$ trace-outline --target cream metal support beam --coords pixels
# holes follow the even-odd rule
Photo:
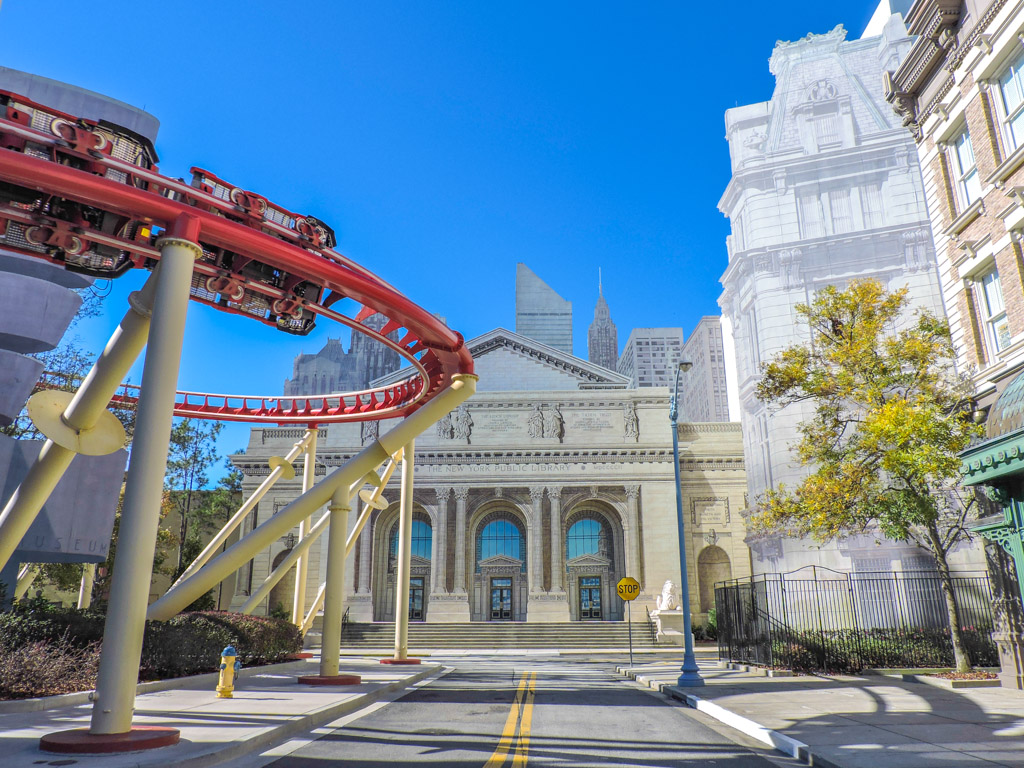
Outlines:
[[[314,525],[306,535],[295,544],[291,551],[266,578],[260,586],[241,607],[238,611],[244,614],[251,614],[279,581],[285,576],[288,571],[308,550],[311,545],[322,534],[329,522],[330,516],[329,511]],[[346,557],[351,554],[356,539],[374,509],[379,506],[377,502],[396,465],[394,456],[388,464],[380,481],[380,486],[376,487],[358,520],[355,529],[349,536],[346,543]],[[323,599],[323,587],[321,586],[315,601],[315,611],[320,609]],[[354,495],[359,486],[363,484],[362,480],[350,488],[349,496]],[[305,623],[305,606],[303,606],[303,620],[297,623],[301,630]]]
[[[86,563],[83,568],[83,572],[80,583],[80,587],[77,605],[78,609],[83,610],[88,609],[91,605],[92,591],[97,567],[95,563]]]
[[[13,597],[16,601],[22,599],[29,589],[40,571],[38,564],[25,564],[18,574],[16,585]]]
[[[327,503],[339,488],[347,488],[397,452],[414,437],[432,426],[445,414],[451,412],[474,393],[478,377],[470,374],[457,374],[449,387],[337,469],[222,553],[211,559],[206,566],[173,588],[149,607],[147,619],[166,620],[178,613],[199,596],[208,591],[258,553],[265,549],[317,509]]]
[[[294,445],[284,457],[272,457],[270,461],[271,472],[232,516],[176,581],[175,587],[200,569],[211,558],[258,503],[280,478],[290,479],[295,476],[292,462],[305,450],[310,438],[309,431]]]
[[[292,621],[298,625],[302,622],[305,612],[305,597],[307,581],[308,563],[309,558],[304,556],[299,558],[296,567],[295,585],[293,598]],[[302,493],[307,493],[315,482],[315,465],[317,449],[318,427],[314,425],[307,432],[308,441],[304,459]],[[312,518],[308,516],[304,521],[300,522],[298,535],[300,540],[304,538],[310,530]]]
[[[320,677],[334,677],[339,675],[341,629],[341,621],[343,616],[345,587],[344,583],[346,552],[345,541],[351,504],[350,498],[344,490],[339,490],[332,499],[330,509],[330,527],[328,535],[328,543],[323,627],[321,645]]]
[[[396,620],[395,649],[394,660],[405,660],[408,654],[409,601],[411,566],[411,549],[414,458],[414,441],[410,440],[403,455],[400,494],[400,514],[397,569],[396,578],[396,607],[395,614]]]
[[[90,734],[116,734],[129,732],[131,727],[163,487],[189,295],[194,263],[203,254],[199,244],[173,235],[158,241],[161,252],[161,267],[153,307],[153,315],[137,413],[135,438],[128,472],[115,561],[91,723]],[[197,228],[181,221],[171,230],[176,234]]]
[[[99,357],[73,397],[67,402],[68,393],[40,392],[29,401],[38,407],[41,401],[49,401],[51,410],[61,404],[67,407],[55,409],[46,420],[55,424],[56,430],[40,425],[40,429],[47,437],[38,456],[0,514],[0,569],[6,564],[77,453],[90,453],[109,446],[109,432],[121,428],[116,418],[105,410],[117,389],[146,343],[154,294],[160,269],[159,264],[142,288],[129,297],[130,306]],[[32,413],[33,421],[39,413]]]

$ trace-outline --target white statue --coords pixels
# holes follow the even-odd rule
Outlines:
[[[676,587],[671,580],[666,580],[662,589],[661,595],[656,598],[656,610],[663,611],[673,610],[679,607],[678,599],[675,594]]]

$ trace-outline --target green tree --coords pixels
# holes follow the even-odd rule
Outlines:
[[[971,664],[964,646],[959,611],[948,564],[948,552],[970,536],[965,524],[975,499],[961,490],[958,455],[982,430],[969,415],[970,381],[954,372],[954,354],[947,322],[921,309],[908,315],[907,289],[888,292],[878,281],[854,281],[844,292],[829,286],[818,293],[810,305],[798,305],[797,312],[809,329],[809,342],[782,350],[764,367],[757,388],[758,399],[778,407],[805,401],[813,405],[814,415],[802,424],[796,450],[800,463],[814,470],[793,490],[780,485],[761,496],[754,526],[827,540],[877,528],[889,539],[912,542],[934,556],[944,594],[957,671],[969,671]]]
[[[209,482],[208,471],[221,459],[216,450],[216,440],[222,429],[222,423],[188,419],[181,419],[172,427],[165,480],[165,488],[173,493],[172,498],[180,515],[178,560],[174,575],[179,575],[200,550],[200,537],[205,527],[209,524],[213,511],[207,503],[193,504],[196,491],[205,487]]]

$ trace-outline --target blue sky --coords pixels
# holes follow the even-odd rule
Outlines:
[[[500,325],[514,330],[514,264],[522,260],[574,305],[575,354],[586,357],[586,330],[593,317],[599,266],[621,347],[633,326],[682,326],[688,335],[702,314],[717,314],[728,225],[715,206],[730,177],[723,113],[728,107],[770,99],[773,81],[766,64],[776,40],[791,40],[842,24],[858,38],[875,8],[871,3],[795,0],[766,15],[764,3],[610,2],[360,2],[317,0],[296,4],[250,0],[177,0],[173,3],[108,0],[84,13],[82,4],[57,0],[5,0],[0,8],[0,64],[69,82],[147,109],[162,121],[157,146],[164,174],[185,177],[193,164],[335,227],[341,251],[363,263],[470,338]],[[255,323],[192,304],[178,388],[241,394],[279,394],[296,353],[317,351],[338,329],[325,321],[307,338],[291,337]],[[130,275],[115,282],[102,316],[75,329],[87,347],[98,351],[126,308],[125,296],[144,276]],[[227,425],[220,446],[224,453],[247,443],[248,427]]]

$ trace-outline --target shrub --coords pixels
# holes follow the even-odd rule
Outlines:
[[[84,648],[77,647],[64,639],[53,641],[34,641],[15,648],[0,647],[0,699],[15,699],[54,695],[92,689],[95,685],[99,662],[99,648],[95,645]]]
[[[140,664],[140,679],[147,680],[176,677],[215,671],[219,668],[221,654],[226,645],[234,645],[244,666],[277,662],[302,649],[302,638],[297,628],[289,622],[279,619],[218,612],[182,613],[166,622],[147,622]],[[26,648],[53,647],[57,660],[54,666],[60,666],[72,651],[97,653],[102,640],[104,615],[54,606],[42,601],[33,600],[20,602],[9,612],[0,614],[0,652],[4,659],[19,658]],[[70,690],[88,689],[93,683],[84,684],[76,677],[76,687]],[[23,695],[46,695],[41,686],[37,691]]]

